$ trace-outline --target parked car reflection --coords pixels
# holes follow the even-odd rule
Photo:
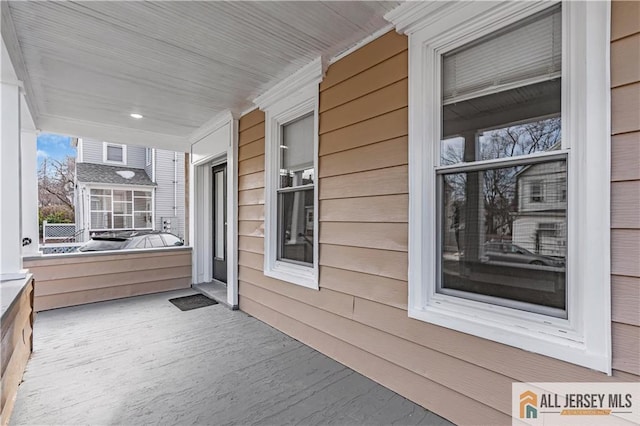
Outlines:
[[[108,250],[141,249],[183,246],[184,243],[182,239],[170,233],[155,231],[121,231],[119,232],[112,232],[104,233],[92,236],[92,239],[79,248],[79,252],[105,251]]]
[[[533,253],[526,249],[515,244],[507,242],[495,242],[491,241],[484,244],[484,255],[480,259],[485,262],[492,261],[527,264],[534,265],[540,265],[556,267],[564,267],[565,263],[564,259],[555,257],[542,255]]]

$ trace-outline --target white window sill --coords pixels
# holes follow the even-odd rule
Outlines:
[[[272,268],[265,268],[264,274],[270,277],[301,286],[312,289],[319,290],[317,269],[309,266],[298,265],[286,262],[276,261]]]

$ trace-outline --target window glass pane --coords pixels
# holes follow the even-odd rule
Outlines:
[[[492,303],[538,312],[531,304],[554,309],[551,315],[566,316],[566,296],[565,275],[567,230],[566,176],[567,172],[566,161],[550,161],[521,166],[496,168],[479,171],[444,174],[440,176],[441,196],[440,244],[441,248],[441,280],[440,291],[456,290],[458,296],[481,300],[487,295]],[[534,185],[544,188],[541,200],[533,200],[531,189]],[[524,302],[520,305],[515,305],[509,301]]]
[[[314,182],[313,153],[314,145],[314,116],[311,114],[283,126],[283,139],[280,148],[281,157],[280,180],[280,187],[289,187],[310,184]]]
[[[278,229],[278,244],[279,248],[278,259],[313,264],[314,228],[314,189],[309,189],[280,193],[278,195],[278,216],[279,220]]]
[[[134,209],[137,211],[151,211],[152,209],[152,202],[151,198],[143,198],[135,197],[134,200]]]
[[[115,202],[113,203],[114,213],[119,214],[131,214],[132,212],[132,203],[130,202]]]
[[[111,212],[91,212],[91,229],[111,229]]]
[[[121,146],[117,146],[107,145],[107,160],[110,161],[119,162],[123,162],[123,149]]]
[[[134,191],[134,196],[137,197],[151,197],[152,195],[150,191]]]
[[[134,215],[134,227],[137,228],[151,228],[153,227],[152,218],[152,214],[149,212],[136,212]]]
[[[91,195],[104,195],[111,196],[111,190],[107,189],[91,189],[90,192]]]
[[[506,158],[559,149],[561,140],[561,9],[556,7],[448,53],[442,56],[442,130],[440,150],[440,165],[448,165],[483,160]]]
[[[121,201],[131,201],[132,199],[132,192],[130,191],[116,190],[113,191],[113,196],[114,202]]]
[[[111,197],[101,196],[91,196],[91,210],[111,210]]]
[[[113,220],[114,222],[114,226],[112,226],[116,229],[129,229],[133,228],[133,220],[132,216],[119,216],[114,214]]]
[[[491,91],[507,86],[523,86],[535,81],[548,80],[558,77],[561,67],[562,32],[561,27],[561,8],[556,7],[526,19],[506,28],[463,46],[443,56],[443,99],[445,104],[450,104],[471,98],[477,98],[482,92]]]
[[[561,120],[560,116],[561,98],[560,79],[546,82],[472,99],[443,107],[443,134],[441,144],[441,164],[445,165],[501,158],[506,158],[559,149],[561,140]]]

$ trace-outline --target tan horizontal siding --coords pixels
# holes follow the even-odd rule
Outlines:
[[[262,188],[264,187],[264,172],[256,172],[258,173],[246,174],[248,175],[239,176],[238,181],[238,187],[240,191],[247,189],[251,189]]]
[[[612,87],[616,87],[640,81],[640,32],[623,39],[613,42],[611,46],[611,81]]]
[[[633,0],[622,1],[616,0],[612,2],[611,13],[612,17],[611,38],[614,41],[640,32],[640,2]]]
[[[403,194],[399,195],[391,195],[367,197],[353,198],[333,199],[323,200],[320,204],[320,210],[319,215],[320,221],[366,222],[407,222],[408,214],[408,195]],[[319,185],[322,186],[322,180]]]
[[[612,117],[611,170],[611,220],[612,324],[612,346],[613,368],[619,371],[633,374],[636,381],[640,380],[640,318],[640,235],[640,3],[635,1],[612,1],[611,52]]]
[[[321,115],[320,120],[319,133],[321,134],[367,120],[407,106],[408,102],[408,80],[406,78],[397,82],[350,102],[326,111]]]
[[[242,116],[242,120],[239,123],[239,132],[245,132],[249,128],[264,122],[264,113],[256,107],[255,109]]]
[[[255,237],[245,236],[240,235],[238,238],[238,244],[239,250],[244,251],[260,254],[263,254],[264,250],[264,239],[259,237]]]
[[[640,327],[619,323],[612,323],[613,364],[613,368],[636,375],[640,375]]]
[[[626,181],[638,181],[638,171],[612,169],[612,174],[622,185],[614,188],[612,225],[621,227],[612,230],[613,272],[623,278],[614,279],[613,315],[615,371],[612,377],[575,365],[409,318],[407,314],[407,287],[408,133],[406,38],[391,32],[330,66],[320,89],[320,122],[318,182],[319,199],[320,291],[314,291],[264,276],[264,223],[255,216],[240,221],[240,308],[450,420],[461,424],[510,423],[511,381],[637,381],[636,368],[627,358],[633,339],[626,338],[635,326],[633,320],[634,268],[628,260],[634,255],[633,243],[640,241],[635,233],[625,238],[621,233],[638,232],[632,210],[637,204],[634,197],[624,196],[634,189]],[[264,172],[253,168],[250,184],[242,183],[239,196],[244,206],[261,206],[264,202]],[[614,148],[612,160],[627,167],[639,164]],[[629,131],[613,139],[625,151],[633,139]],[[263,147],[240,156],[240,164],[264,154]],[[632,128],[633,119],[627,118],[616,122],[620,129]],[[623,90],[618,98],[634,104]],[[258,121],[254,111],[250,118],[253,128]],[[619,73],[621,82],[630,72]],[[633,82],[618,88],[634,87]]]
[[[640,114],[637,112],[640,111],[640,82],[612,89],[611,95],[612,99],[612,135],[640,131]]]
[[[320,243],[323,244],[344,245],[349,246],[387,250],[402,251],[406,252],[408,243],[408,225],[405,223],[373,223],[351,222],[324,222],[321,224]]]
[[[320,93],[320,111],[321,113],[354,100],[404,79],[408,76],[406,64],[408,60],[408,49],[403,51],[381,63],[377,66],[370,68],[351,78],[335,85],[328,89],[324,90]]]
[[[264,154],[264,138],[256,140],[245,144],[246,145],[239,146],[239,160],[247,160]]]
[[[406,135],[402,137],[359,147],[331,154],[327,154],[319,158],[319,176],[320,178],[379,169],[408,164],[408,139]]]
[[[320,156],[346,150],[368,145],[375,143],[397,138],[408,135],[408,108],[405,107],[358,123],[335,130],[324,134],[319,137],[320,142],[319,151]]]
[[[612,181],[616,182],[619,181],[631,180],[640,181],[640,167],[637,166],[640,164],[640,132],[634,132],[612,137]]]
[[[324,244],[320,246],[320,264],[322,265],[359,272],[369,273],[375,275],[406,281],[407,279],[408,260],[407,253],[403,252],[384,250]]]
[[[37,280],[35,287],[35,310],[38,311],[62,307],[184,288],[191,287],[191,249],[161,250],[138,253],[130,252],[123,254],[87,254],[80,256],[49,256],[25,261],[25,267],[29,268]]]
[[[320,266],[320,272],[322,287],[352,295],[362,299],[366,299],[405,310],[407,309],[408,291],[407,281],[398,280],[385,277],[326,266]]]
[[[612,275],[612,320],[616,322],[630,324],[628,325],[640,326],[640,278],[636,277],[631,277]]]
[[[640,229],[640,181],[625,181],[623,182],[613,182],[611,186],[611,228],[625,228]]]
[[[258,155],[260,156],[253,157],[239,162],[239,176],[253,173],[263,171],[265,167],[265,160],[264,155]]]
[[[265,125],[263,121],[241,132],[239,136],[239,146],[242,148],[246,147],[247,145],[264,137],[265,129]]]
[[[347,175],[326,177],[322,179],[319,192],[319,198],[323,199],[359,197],[382,195],[387,195],[404,194],[408,193],[408,166],[404,165],[395,167],[352,173]]]
[[[391,31],[374,41],[354,52],[332,65],[328,71],[320,86],[320,91],[323,92],[333,86],[348,79],[352,78],[365,71],[408,49],[406,37]],[[400,65],[406,69],[406,62]]]
[[[191,284],[191,276],[176,279],[160,280],[149,282],[136,283],[135,285],[115,285],[110,287],[97,289],[90,289],[69,293],[55,294],[36,297],[36,311],[40,311],[57,308],[71,306],[129,297],[181,289],[189,288]]]

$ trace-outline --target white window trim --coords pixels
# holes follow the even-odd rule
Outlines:
[[[103,162],[106,164],[123,165],[127,164],[127,146],[123,144],[120,144],[108,142],[103,142]],[[108,160],[107,155],[107,148],[109,146],[122,148],[123,158],[122,162]]]
[[[255,102],[265,113],[265,232],[264,275],[312,289],[319,289],[318,280],[319,273],[318,214],[319,210],[317,173],[318,169],[318,86],[324,74],[324,66],[322,60],[318,58],[255,100]],[[310,113],[314,114],[314,168],[315,172],[314,195],[314,227],[313,262],[311,267],[277,260],[278,246],[278,233],[277,190],[279,179],[279,148],[282,138],[282,125],[302,117]]]
[[[145,147],[145,165],[147,166],[151,166],[153,162],[154,152],[155,151],[154,148]]]
[[[560,319],[436,293],[437,250],[436,175],[434,169],[439,157],[440,123],[440,62],[442,54],[551,6],[553,2],[458,2],[448,5],[437,2],[404,4],[385,16],[409,36],[409,288],[408,313],[410,317],[562,360],[611,374],[610,219],[610,4],[606,2],[563,2],[562,126],[563,132],[562,151],[568,154],[568,261],[567,265],[568,319]]]

